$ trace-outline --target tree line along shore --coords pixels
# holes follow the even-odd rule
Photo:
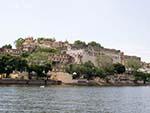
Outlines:
[[[124,55],[124,53],[119,50],[104,48],[98,43],[93,41],[88,43],[78,40],[71,44],[67,41],[57,41],[53,38],[40,38],[34,39],[35,38],[31,37],[26,38],[20,38],[15,41],[16,48],[14,50],[10,44],[3,45],[0,49],[0,76],[1,80],[11,80],[9,79],[18,80],[46,80],[50,80],[61,81],[67,84],[85,84],[108,85],[136,85],[149,84],[150,80],[150,73],[149,75],[150,64],[148,63],[142,62],[140,57]]]

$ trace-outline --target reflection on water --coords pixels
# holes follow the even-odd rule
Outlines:
[[[1,85],[0,90],[0,113],[150,113],[150,87],[59,87],[55,86],[42,88],[36,87],[17,87],[19,86],[3,87]]]

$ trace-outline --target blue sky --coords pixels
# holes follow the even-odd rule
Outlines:
[[[14,40],[20,37],[25,37],[29,36],[38,37],[54,37],[58,40],[68,40],[72,42],[78,39],[88,42],[93,40],[99,43],[105,47],[119,49],[130,55],[136,55],[142,57],[142,60],[145,61],[150,62],[150,50],[149,46],[150,40],[150,1],[148,0],[0,0],[0,46],[9,43],[13,44]]]

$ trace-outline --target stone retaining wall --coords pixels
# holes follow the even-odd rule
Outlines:
[[[20,80],[6,79],[1,79],[0,82],[0,84],[8,85],[11,84],[18,85],[16,84],[21,85],[60,85],[61,83],[61,81],[51,80]]]

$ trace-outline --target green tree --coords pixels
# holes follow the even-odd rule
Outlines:
[[[22,58],[25,58],[30,57],[28,56],[32,53],[28,52],[24,52],[20,55]]]
[[[16,48],[21,48],[23,43],[24,43],[25,40],[22,38],[20,38],[16,40],[15,43]]]
[[[1,75],[2,73],[6,73],[6,77],[8,78],[10,73],[11,73],[15,70],[20,71],[25,71],[27,67],[27,63],[26,60],[24,60],[19,57],[8,55],[1,55],[0,58],[0,68],[1,66],[0,71]]]
[[[74,74],[72,73],[76,72],[76,76],[75,74],[73,78],[76,78],[74,79],[79,78],[81,77],[81,76],[89,80],[90,79],[91,79],[97,76],[104,78],[105,76],[104,71],[102,69],[95,67],[93,63],[91,61],[87,61],[89,62],[86,62],[82,64],[70,64],[70,65],[66,67],[66,71],[71,74]]]
[[[95,74],[97,77],[104,78],[106,77],[105,71],[103,69],[99,68],[95,68]]]
[[[74,43],[74,46],[78,48],[85,48],[86,47],[86,43],[82,41],[78,40],[77,39]]]
[[[5,74],[6,72],[6,78],[8,78],[10,73],[14,72],[12,71],[15,70],[15,62],[14,57],[13,59],[10,55],[6,55],[1,57],[3,58],[1,59],[3,63],[4,68],[3,72],[4,71]]]
[[[135,78],[136,83],[138,80],[142,80],[144,85],[145,83],[146,85],[146,80],[147,82],[150,78],[150,74],[148,73],[141,72],[135,71],[133,74]]]
[[[114,70],[117,74],[121,74],[125,72],[126,68],[125,70],[125,66],[119,63],[115,63],[117,64],[113,64],[114,68]]]
[[[91,68],[95,67],[93,63],[90,61],[88,61],[83,64],[85,67]]]
[[[69,72],[67,73],[73,74],[75,71],[76,75],[73,76],[74,79],[81,78],[79,77],[83,74],[84,70],[84,67],[82,65],[78,64],[71,64],[67,66],[66,67],[66,72]]]
[[[35,64],[39,65],[37,64],[41,65],[44,65],[50,62],[48,59],[49,55],[49,53],[45,52],[35,52],[31,54],[27,57],[27,60],[29,65]]]
[[[27,61],[24,59],[20,57],[16,57],[14,58],[15,62],[14,60],[15,64],[15,70],[22,72],[27,70],[28,66]]]
[[[43,68],[44,72],[43,70],[44,75],[47,77],[47,81],[48,79],[47,73],[50,71],[52,71],[52,64],[50,63],[48,63],[44,65]]]
[[[55,42],[57,40],[54,38],[47,38],[41,37],[37,39],[38,43],[41,43],[41,41],[48,41]]]
[[[31,54],[26,58],[28,63],[28,71],[30,76],[32,71],[36,73],[37,74],[37,78],[42,77],[46,77],[48,71],[51,70],[52,70],[52,66],[51,62],[48,58],[50,55],[50,53],[44,50],[45,51],[41,50],[37,50],[39,51],[36,51]]]
[[[6,45],[8,44],[5,45],[1,47],[7,49],[12,49],[12,45],[10,44]]]
[[[37,79],[41,78],[42,77],[47,77],[47,73],[49,70],[52,70],[52,65],[48,63],[44,65],[37,64],[33,64],[28,67],[29,76],[31,72],[35,72],[36,74]],[[47,78],[47,79],[48,79],[49,78]]]
[[[98,43],[94,41],[91,42],[90,43],[89,41],[88,46],[96,47],[97,48],[101,48],[102,47],[101,44]]]
[[[112,65],[108,65],[107,67],[103,68],[105,73],[105,76],[112,75],[114,75],[115,71],[114,70],[114,66]]]
[[[85,78],[89,79],[87,80],[91,79],[93,79],[91,78],[95,76],[95,68],[94,64],[90,61],[89,61],[87,62],[86,62],[83,64],[84,68],[84,74],[86,75]]]
[[[0,55],[0,74],[3,74],[5,71],[5,64],[4,59],[2,55]]]
[[[139,60],[133,59],[129,59],[125,62],[125,66],[129,69],[131,69],[131,71],[137,71],[140,67],[141,69],[141,62]]]

